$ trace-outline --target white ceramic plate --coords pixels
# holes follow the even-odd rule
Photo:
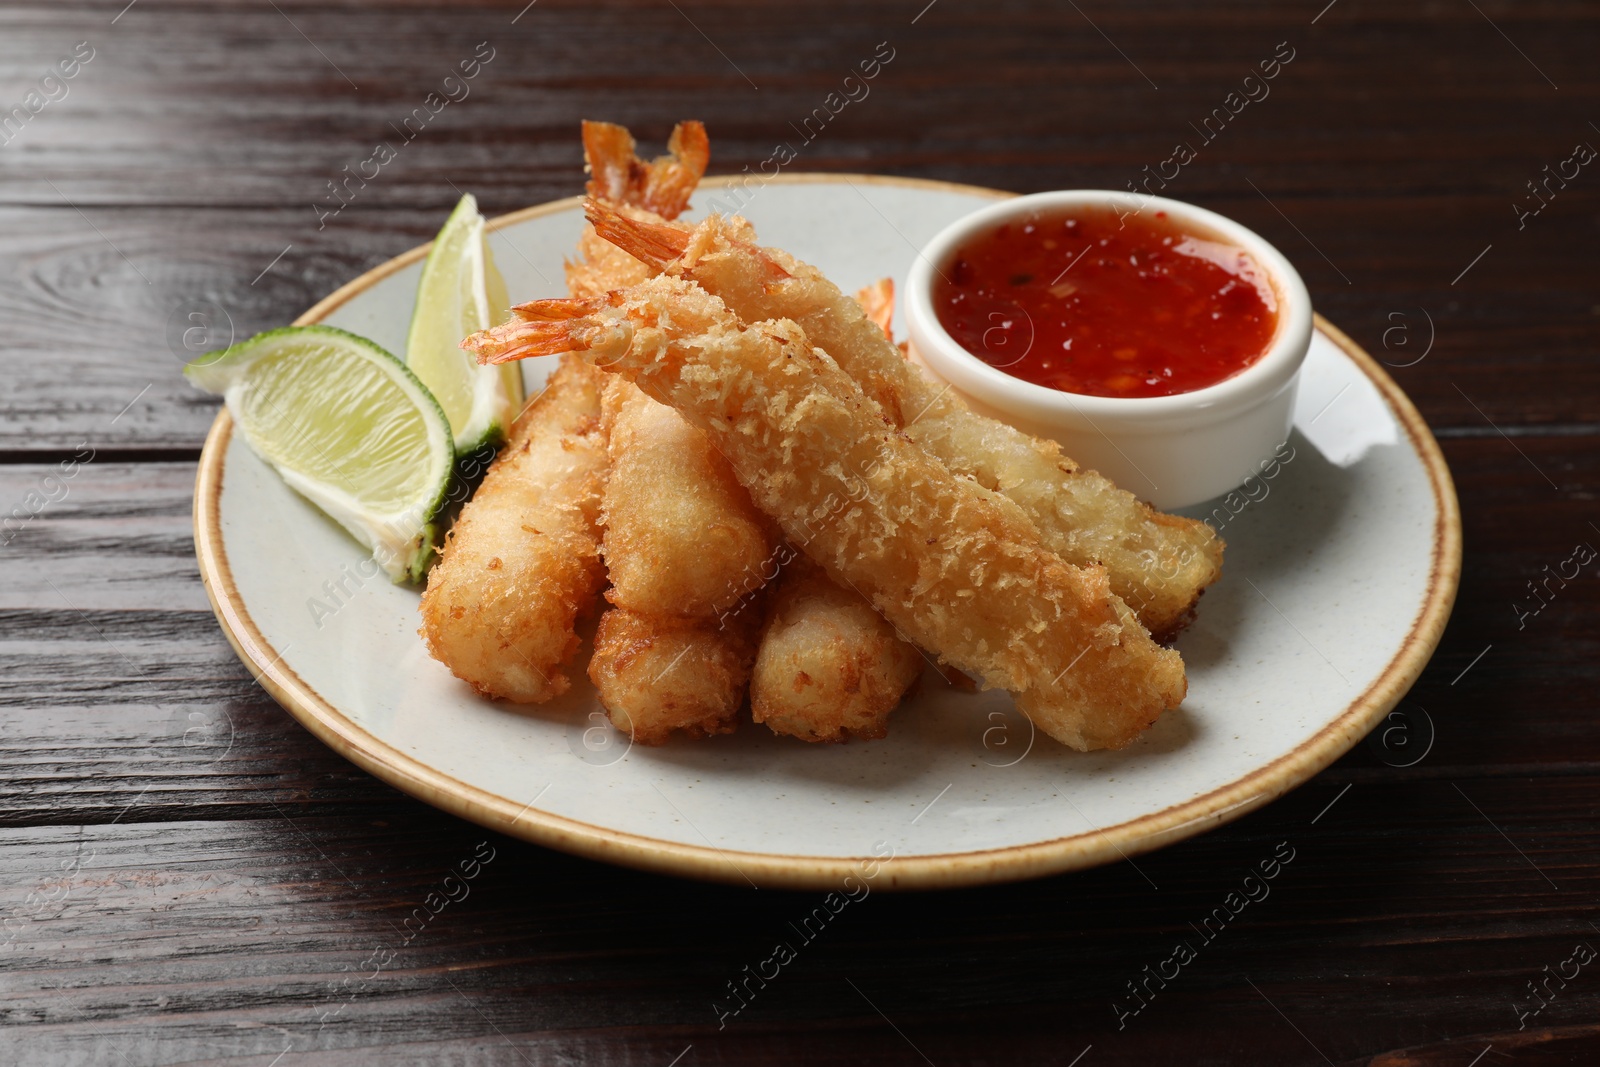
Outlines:
[[[1224,574],[1179,642],[1191,679],[1186,702],[1126,751],[1078,754],[1036,735],[1005,694],[957,692],[931,670],[895,715],[885,741],[809,746],[749,724],[723,739],[634,748],[608,729],[585,682],[556,704],[531,711],[480,699],[427,655],[417,634],[417,591],[361,576],[362,549],[258,460],[219,413],[202,458],[196,498],[197,549],[206,586],[227,637],[266,688],[312,732],[362,767],[427,802],[502,832],[598,859],[686,875],[766,886],[833,887],[853,871],[880,886],[945,886],[1007,880],[1097,864],[1157,847],[1234,818],[1290,790],[1346,751],[1403,697],[1434,650],[1454,599],[1460,560],[1460,520],[1451,479],[1429,430],[1394,383],[1348,339],[1321,320],[1301,389],[1292,459],[1246,498],[1190,510],[1215,517],[1228,544]],[[763,239],[821,267],[847,292],[887,274],[901,282],[919,246],[949,221],[1004,193],[970,187],[859,176],[795,176],[737,196],[723,182],[707,180],[695,209],[739,207]],[[562,267],[583,226],[576,197],[493,221],[492,248],[515,300],[564,295]],[[346,285],[299,320],[339,325],[401,352],[423,255],[421,247]],[[526,368],[535,389],[549,366]]]

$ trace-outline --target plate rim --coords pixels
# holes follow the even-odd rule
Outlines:
[[[882,863],[874,880],[879,888],[932,889],[1005,882],[1082,869],[1151,851],[1228,822],[1270,802],[1316,775],[1366,735],[1408,693],[1436,650],[1453,607],[1460,576],[1463,531],[1454,483],[1438,443],[1412,402],[1373,357],[1319,314],[1314,325],[1372,381],[1400,422],[1428,475],[1437,508],[1428,584],[1420,609],[1388,665],[1336,717],[1294,749],[1209,792],[1120,823],[1052,839],[983,850],[879,858],[871,855],[829,857],[725,850],[638,835],[523,806],[442,772],[380,739],[344,715],[294,672],[254,624],[234,582],[221,534],[220,501],[232,421],[225,406],[219,409],[200,456],[195,482],[194,535],[199,571],[209,602],[231,647],[268,694],[323,743],[373,776],[434,807],[501,833],[579,856],[659,873],[768,888],[827,890],[868,865]],[[854,183],[919,188],[1001,199],[1019,195],[997,189],[928,179],[832,172],[779,175],[765,181],[780,184]],[[295,320],[294,325],[314,324],[358,294],[428,254],[431,242],[403,252],[338,288]],[[487,222],[490,232],[576,207],[585,197],[574,195],[502,215]],[[743,175],[706,177],[701,189],[736,185]]]

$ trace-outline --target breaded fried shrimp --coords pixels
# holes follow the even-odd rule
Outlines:
[[[614,607],[601,617],[588,673],[614,726],[640,744],[659,745],[679,731],[693,738],[734,731],[754,656],[750,628],[733,631],[719,629],[717,620],[645,616]]]
[[[750,682],[752,717],[777,733],[815,742],[883,738],[887,733],[887,719],[921,671],[923,659],[860,595],[839,585],[802,556],[788,564],[773,593]]]
[[[694,735],[732,731],[748,682],[759,612],[735,610],[746,591],[745,573],[758,573],[770,550],[769,525],[702,431],[622,378],[611,376],[601,404],[611,470],[604,494],[602,548],[612,586],[606,595],[613,606],[602,618],[588,672],[614,725],[643,743],[659,744],[675,729]]]
[[[709,160],[709,142],[701,122],[678,123],[669,142],[669,154],[647,164],[636,156],[636,143],[627,128],[610,123],[583,121],[582,132],[586,170],[592,175],[587,185],[588,195],[635,221],[649,225],[668,225],[686,208]],[[579,241],[580,258],[565,265],[570,296],[587,299],[646,279],[656,271],[596,235],[592,227],[587,225]]]
[[[622,378],[612,378],[602,402],[610,468],[603,507],[603,552],[612,586],[606,596],[613,606],[601,619],[588,672],[614,725],[643,743],[660,744],[676,729],[695,736],[732,730],[744,698],[760,611],[735,609],[770,549],[768,525],[702,432]],[[684,209],[707,163],[709,148],[699,123],[682,123],[675,129],[668,156],[647,164],[636,158],[633,138],[621,126],[585,122],[584,141],[591,193],[632,219],[663,226]],[[595,297],[649,278],[655,271],[586,229],[579,242],[580,259],[565,268],[573,297]]]
[[[604,496],[602,545],[612,587],[607,597],[613,604],[641,614],[711,617],[732,607],[745,592],[738,578],[760,568],[771,551],[767,522],[702,431],[686,422],[676,411],[653,400],[620,376],[608,382],[601,406],[611,466]]]
[[[1104,564],[1113,587],[1154,634],[1171,635],[1188,622],[1201,591],[1220,575],[1223,544],[1207,524],[1159,512],[1095,472],[1079,469],[1053,442],[1032,437],[1000,421],[976,414],[954,393],[905,360],[876,321],[814,268],[779,250],[759,247],[739,235],[748,224],[712,216],[690,231],[651,224],[591,202],[588,214],[598,234],[650,266],[699,283],[746,322],[790,318],[877,402],[893,422],[953,471],[1017,502],[1049,546],[1070,564]]]
[[[599,510],[606,455],[599,428],[602,376],[576,358],[568,357],[552,376],[547,389],[518,418],[507,443],[453,527],[421,601],[421,633],[432,655],[482,694],[522,703],[542,703],[566,691],[570,684],[564,668],[578,648],[575,620],[595,605],[605,576],[599,553]]]
[[[752,718],[775,732],[812,743],[886,737],[888,718],[919,674],[923,658],[856,592],[842,587],[789,545],[780,546],[788,563],[772,595],[750,682]],[[867,314],[888,334],[893,313],[893,280],[885,278],[860,290],[855,297]]]
[[[1186,685],[1180,656],[1157,646],[1113,592],[1102,568],[1070,566],[1042,544],[1032,521],[1015,502],[954,473],[907,438],[878,404],[793,322],[778,319],[744,326],[723,302],[689,281],[661,277],[611,295],[606,306],[552,300],[523,306],[516,336],[490,330],[464,341],[487,363],[558,351],[577,351],[593,364],[622,375],[705,431],[761,509],[834,578],[857,589],[905,636],[991,687],[1006,688],[1042,730],[1075,749],[1122,747],[1183,698]]]

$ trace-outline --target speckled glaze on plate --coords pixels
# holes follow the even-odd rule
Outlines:
[[[195,507],[197,553],[207,592],[230,643],[267,690],[310,731],[361,767],[430,804],[510,835],[604,861],[757,887],[835,887],[852,872],[878,888],[926,888],[998,882],[1095,865],[1151,850],[1233,819],[1291,790],[1350,748],[1400,700],[1430,658],[1447,620],[1459,577],[1461,534],[1455,490],[1436,443],[1406,396],[1366,353],[1319,317],[1285,461],[1238,496],[1185,510],[1217,522],[1229,545],[1223,579],[1204,596],[1198,620],[1178,639],[1191,679],[1187,701],[1126,751],[1076,754],[1035,733],[1005,694],[955,691],[930,668],[893,718],[887,740],[838,746],[805,745],[748,724],[730,737],[646,749],[610,732],[585,681],[555,704],[530,710],[482,700],[428,657],[416,633],[418,591],[365,575],[363,550],[257,460],[220,412],[200,460]],[[818,265],[847,292],[885,275],[901,282],[920,245],[951,220],[1008,193],[972,187],[866,176],[788,176],[748,191],[708,178],[694,210],[740,210],[764,240]],[[515,300],[564,295],[562,265],[583,226],[578,197],[494,219],[490,243]],[[400,352],[425,248],[417,248],[345,285],[298,320],[342,326]],[[544,360],[525,369],[535,390],[550,368]]]

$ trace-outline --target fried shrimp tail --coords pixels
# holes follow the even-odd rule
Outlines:
[[[611,325],[592,322],[585,317],[605,306],[602,301],[582,302],[566,300],[546,300],[535,302],[540,305],[551,305],[551,317],[539,317],[537,312],[528,312],[528,318],[515,318],[500,326],[489,328],[462,340],[460,347],[476,356],[481,364],[496,365],[536,356],[553,355],[582,350],[606,343],[602,333],[615,330]],[[523,305],[513,309],[518,316],[533,305]],[[568,314],[557,314],[554,305],[563,305]]]
[[[785,317],[797,323],[884,411],[890,420],[953,471],[1013,500],[1034,524],[1048,546],[1070,564],[1103,564],[1113,587],[1154,634],[1172,635],[1187,622],[1202,590],[1220,575],[1223,543],[1203,522],[1160,513],[1094,471],[1080,470],[1053,442],[1034,438],[1004,423],[972,412],[959,397],[906,360],[872,317],[814,268],[775,249],[758,247],[745,237],[746,224],[712,216],[691,231],[648,223],[591,200],[586,209],[596,233],[652,268],[694,281],[719,298],[745,323]]]
[[[583,122],[584,163],[591,176],[587,189],[590,196],[639,223],[651,226],[669,225],[686,207],[709,161],[709,142],[699,122],[679,123],[669,142],[669,155],[648,163],[637,157],[635,141],[627,129],[611,123]],[[565,265],[569,293],[576,298],[591,298],[643,281],[655,271],[598,234],[588,225],[578,241],[579,258]]]
[[[618,211],[602,197],[591,197],[585,204],[585,213],[588,222],[600,236],[658,272],[667,270],[686,252],[695,232],[688,226],[669,227],[651,224]]]
[[[692,231],[687,225],[680,224],[675,226],[655,224],[592,198],[586,205],[586,217],[595,234],[609,244],[619,249],[654,272],[659,272],[683,254],[688,245]]]
[[[880,406],[793,322],[777,319],[744,326],[724,303],[690,282],[662,276],[612,296],[613,306],[564,324],[587,360],[628,378],[706,432],[755,502],[832,577],[859,590],[887,620],[910,639],[991,687],[1006,688],[1043,731],[1079,750],[1125,746],[1185,695],[1181,657],[1156,645],[1112,590],[1101,567],[1072,567],[1043,545],[1030,519],[1016,503],[954,473],[899,432]]]
[[[668,154],[647,164],[636,157],[636,143],[627,128],[610,123],[583,121],[582,134],[587,168],[591,175],[586,191],[595,199],[642,208],[666,219],[674,218],[685,209],[709,162],[710,148],[704,125],[697,121],[681,122],[675,127],[668,143]]]
[[[872,739],[886,737],[888,717],[920,674],[923,659],[858,593],[840,586],[802,556],[787,566],[773,593],[750,682],[752,717],[776,733],[811,742],[838,742],[849,738]]]
[[[547,389],[515,422],[511,438],[458,518],[421,600],[422,635],[432,655],[482,694],[522,703],[543,703],[566,691],[570,684],[564,668],[579,647],[574,621],[597,603],[604,575],[599,552],[600,489],[607,459],[599,429],[601,375],[576,359],[567,359],[553,375]]]
[[[861,289],[855,294],[855,299],[868,319],[878,326],[888,338],[892,339],[892,323],[894,311],[895,293],[893,279],[885,277]]]

